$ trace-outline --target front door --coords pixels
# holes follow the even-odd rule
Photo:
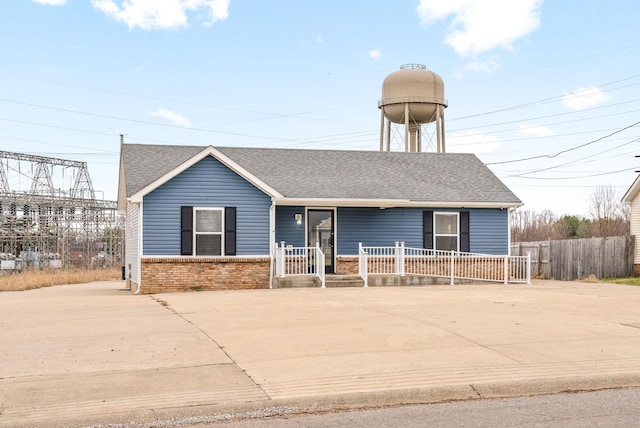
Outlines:
[[[324,210],[314,209],[307,212],[307,239],[309,247],[315,247],[318,243],[325,256],[325,273],[334,274],[334,210]]]

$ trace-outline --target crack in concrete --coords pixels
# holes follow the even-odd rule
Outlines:
[[[633,328],[640,329],[640,324],[638,323],[619,323],[623,326],[625,326]]]
[[[483,398],[479,391],[477,390],[473,384],[470,384],[469,386],[472,390],[477,396],[479,398]]]
[[[243,373],[265,396],[268,400],[272,400],[272,398],[262,386],[261,384],[257,383],[247,371],[236,362],[223,346],[222,346],[211,336],[204,330],[199,326],[184,316],[169,305],[166,301],[153,297],[151,298],[159,303],[163,306],[163,307],[172,312],[197,329],[222,351],[227,358],[236,366],[240,369]]]

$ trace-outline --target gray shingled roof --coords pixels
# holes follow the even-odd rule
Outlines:
[[[287,198],[370,199],[407,199],[412,201],[442,203],[489,203],[518,205],[522,202],[473,154],[445,153],[420,153],[357,151],[224,147],[215,148]],[[122,149],[127,198],[203,150],[206,146],[180,146],[123,144]]]

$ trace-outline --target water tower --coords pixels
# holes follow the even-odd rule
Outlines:
[[[390,151],[392,126],[399,127],[404,126],[404,152],[422,152],[422,126],[434,122],[436,126],[437,153],[445,153],[444,126],[444,110],[447,106],[447,102],[444,97],[444,83],[441,77],[436,73],[427,69],[423,64],[405,64],[399,70],[388,75],[383,82],[382,89],[382,98],[378,106],[381,111],[380,151]]]

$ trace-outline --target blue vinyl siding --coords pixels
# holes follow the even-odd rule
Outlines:
[[[393,208],[394,209],[364,208],[339,207],[337,213],[337,255],[353,255],[358,254],[358,243],[362,242],[363,246],[393,246],[396,241],[404,241],[406,246],[422,248],[422,209],[415,209]]]
[[[243,178],[212,157],[207,157],[145,196],[143,202],[143,255],[180,256],[180,206],[209,207],[237,207],[236,239],[237,255],[269,255],[269,209],[271,202],[269,197]]]
[[[423,211],[429,209],[415,208],[393,208],[382,210],[378,208],[338,208],[337,225],[337,255],[355,255],[358,251],[358,242],[362,242],[366,246],[392,246],[397,241],[404,241],[406,246],[423,248]],[[508,246],[508,210],[492,209],[464,209],[470,212],[470,252],[490,254],[507,254]],[[431,209],[438,212],[457,212],[463,210],[453,209],[439,209]]]
[[[287,245],[291,245],[297,247],[301,247],[305,246],[305,226],[306,222],[305,215],[305,207],[285,206],[276,206],[276,219],[275,224],[276,232],[275,237],[277,244],[284,240]],[[295,214],[302,214],[303,218],[301,226],[295,223]]]
[[[378,208],[338,207],[336,220],[337,232],[337,255],[357,255],[359,242],[366,246],[393,246],[396,241],[404,241],[406,246],[423,248],[423,211],[429,210],[437,212],[458,212],[463,210],[454,209],[392,208],[382,210]],[[470,251],[477,253],[503,255],[508,252],[508,210],[498,209],[463,209],[470,212]],[[305,207],[295,207],[281,206],[276,208],[276,242],[285,241],[287,245],[305,246],[304,218],[302,225],[297,225],[294,220],[295,213],[305,214]]]
[[[509,209],[475,209],[470,211],[470,252],[487,254],[504,255],[508,254],[508,242],[509,236],[508,223]]]

